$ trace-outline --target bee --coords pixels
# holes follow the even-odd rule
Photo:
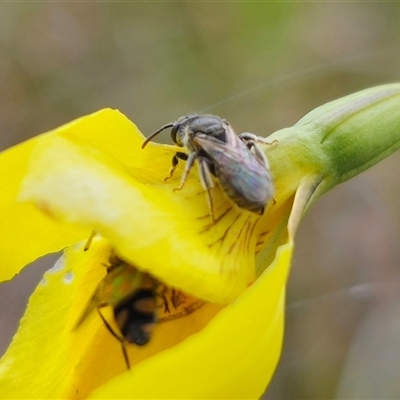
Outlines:
[[[121,343],[123,355],[128,369],[130,368],[129,360],[126,348],[126,343],[131,343],[142,346],[148,343],[151,337],[151,329],[157,321],[156,288],[156,280],[145,273],[138,270],[134,267],[125,262],[112,253],[107,268],[107,274],[98,285],[93,295],[79,320],[75,326],[75,330],[82,323],[96,307],[98,313],[106,327],[115,338]],[[112,306],[114,319],[119,332],[107,321],[101,311],[102,307]]]
[[[180,291],[166,286],[148,274],[141,271],[119,258],[113,251],[109,258],[109,262],[106,266],[107,274],[99,283],[74,329],[78,328],[86,319],[91,312],[96,309],[105,326],[112,335],[121,343],[123,355],[127,368],[130,369],[130,365],[126,345],[130,343],[139,346],[144,346],[151,340],[152,329],[156,324],[187,316],[204,305],[205,301],[187,295]],[[112,307],[115,324],[109,323],[100,309],[105,307]]]
[[[200,180],[207,196],[212,221],[215,222],[214,208],[211,194],[211,190],[214,186],[212,176],[216,177],[226,195],[240,208],[262,215],[268,202],[272,199],[274,190],[271,176],[269,170],[269,163],[262,151],[258,147],[257,142],[264,142],[263,138],[250,133],[244,133],[238,136],[227,121],[216,116],[210,115],[200,115],[195,114],[179,118],[177,121],[166,124],[149,136],[142,145],[142,149],[157,135],[165,129],[171,128],[171,139],[175,144],[188,150],[189,154],[177,151],[172,159],[172,166],[166,180],[171,179],[180,159],[187,162],[179,186],[174,190],[181,190],[184,186],[195,161],[198,162]]]

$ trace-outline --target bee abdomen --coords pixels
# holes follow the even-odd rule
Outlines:
[[[151,328],[156,322],[156,303],[154,290],[150,289],[139,289],[114,308],[114,314],[116,322],[122,334],[127,342],[142,346],[148,343],[151,337]]]
[[[243,195],[236,192],[230,191],[225,189],[225,191],[229,198],[239,207],[246,210],[262,215],[269,199],[269,196],[261,200],[256,202],[253,200],[245,198]]]
[[[226,180],[222,174],[217,174],[222,188],[228,197],[239,207],[246,210],[262,215],[268,203],[272,199],[273,194],[268,176],[265,176],[264,179],[256,180],[246,179]]]

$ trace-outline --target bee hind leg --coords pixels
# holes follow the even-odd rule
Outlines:
[[[200,158],[199,161],[199,174],[202,185],[205,190],[206,190],[208,203],[210,212],[211,219],[213,224],[216,222],[214,210],[214,204],[211,192],[211,190],[214,186],[214,185],[209,167],[208,162],[204,159]]]

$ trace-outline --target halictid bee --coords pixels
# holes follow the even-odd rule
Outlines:
[[[130,364],[127,352],[126,344],[129,343],[144,347],[150,340],[152,335],[152,329],[156,323],[160,323],[187,316],[203,306],[205,302],[185,294],[178,290],[166,286],[148,274],[139,270],[118,257],[115,253],[111,253],[107,267],[107,274],[100,282],[83,313],[76,324],[75,329],[79,327],[93,310],[97,309],[98,313],[109,332],[121,343],[124,360],[129,370]],[[104,307],[112,307],[114,322],[109,322],[100,310]]]
[[[98,285],[90,301],[75,327],[76,328],[83,322],[95,307],[109,332],[121,343],[124,358],[128,368],[130,368],[126,347],[126,342],[142,346],[149,342],[151,335],[151,328],[157,322],[156,285],[156,280],[147,274],[138,270],[117,257],[115,254],[111,254],[106,275]],[[113,313],[118,332],[112,326],[105,318],[100,310],[110,305],[113,309]]]
[[[218,179],[226,195],[239,207],[262,215],[268,202],[273,196],[274,191],[268,162],[262,151],[257,147],[257,142],[265,142],[265,140],[250,133],[244,133],[237,135],[227,121],[212,115],[200,115],[195,114],[179,118],[176,122],[168,123],[149,136],[142,145],[143,149],[157,134],[170,127],[172,141],[180,147],[186,147],[190,153],[178,152],[173,156],[170,172],[166,180],[172,177],[180,159],[187,161],[180,185],[176,190],[182,190],[196,159],[198,162],[200,179],[203,187],[206,191],[212,220],[215,221],[214,210],[211,192],[213,185],[212,175]]]

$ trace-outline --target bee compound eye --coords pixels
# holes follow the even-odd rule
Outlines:
[[[180,131],[181,125],[180,123],[176,123],[172,126],[171,133],[171,138],[174,143],[177,143],[177,136],[179,129]]]

